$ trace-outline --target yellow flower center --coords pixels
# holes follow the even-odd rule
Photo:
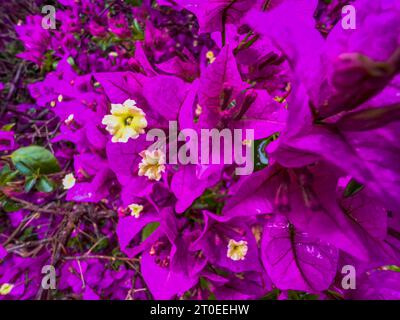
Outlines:
[[[106,129],[112,136],[112,142],[119,142],[126,143],[130,138],[135,139],[141,134],[144,133],[144,130],[147,126],[147,121],[145,117],[145,114],[142,109],[138,108],[135,101],[128,99],[122,104],[111,104],[111,114],[103,117],[102,124],[106,125]]]
[[[73,174],[71,173],[65,176],[62,182],[63,184],[64,189],[68,190],[69,189],[70,189],[75,185],[76,181],[76,180]]]
[[[127,207],[130,209],[131,213],[131,215],[135,217],[135,218],[139,218],[140,214],[143,210],[143,206],[138,204],[132,204]]]
[[[5,283],[0,286],[0,295],[5,295],[9,294],[12,290],[14,286],[14,285],[9,283]]]
[[[165,156],[164,152],[158,149],[152,151],[146,150],[143,151],[139,154],[142,158],[141,163],[139,163],[139,169],[138,176],[146,176],[150,180],[154,180],[159,181],[161,178],[161,173],[165,171]]]
[[[232,239],[231,238],[228,244],[227,257],[235,261],[244,260],[248,250],[247,241],[242,240],[238,242]]]

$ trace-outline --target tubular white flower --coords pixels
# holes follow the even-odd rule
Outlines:
[[[139,169],[138,176],[146,176],[150,180],[154,180],[158,181],[161,179],[161,175],[165,170],[165,166],[166,160],[164,152],[158,149],[152,151],[146,150],[139,153],[143,160],[139,164]]]
[[[246,255],[248,251],[247,241],[242,240],[238,242],[232,239],[231,238],[228,244],[227,257],[235,261],[237,261],[244,260]]]
[[[144,128],[148,127],[147,126],[147,122],[144,111],[136,106],[136,101],[129,99],[122,104],[111,104],[111,114],[103,117],[102,124],[106,125],[106,129],[112,136],[112,142],[117,142],[126,143],[130,139],[136,139],[139,135],[145,133]]]
[[[135,218],[139,218],[140,215],[143,210],[143,206],[135,203],[128,206],[128,207],[131,212],[131,216],[134,216]]]
[[[68,190],[69,189],[70,189],[75,185],[76,181],[76,180],[73,174],[71,173],[70,173],[66,175],[62,181],[64,189]]]

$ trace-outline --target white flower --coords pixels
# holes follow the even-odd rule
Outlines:
[[[126,143],[130,138],[135,139],[141,134],[144,133],[144,130],[147,126],[147,121],[145,117],[145,114],[142,109],[138,108],[135,101],[128,99],[122,104],[111,104],[111,114],[105,116],[102,120],[102,124],[106,125],[106,129],[112,136],[112,142],[119,142]]]
[[[69,189],[70,189],[75,185],[76,181],[76,180],[73,174],[71,173],[70,173],[66,175],[62,181],[64,189],[68,190]]]
[[[149,178],[147,179],[159,181],[161,178],[161,173],[165,171],[165,154],[159,149],[151,151],[147,150],[142,151],[139,155],[142,157],[142,161],[139,164],[139,169],[138,176],[145,176]]]
[[[143,210],[143,206],[138,204],[132,204],[127,207],[130,209],[131,213],[131,215],[135,217],[135,218],[139,218],[140,214]]]
[[[235,261],[244,260],[248,250],[247,241],[242,240],[238,242],[232,239],[231,238],[228,244],[227,257]]]
[[[206,53],[206,57],[210,64],[213,63],[216,59],[216,58],[213,52],[212,51],[209,51]]]

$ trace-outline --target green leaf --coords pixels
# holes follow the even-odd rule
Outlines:
[[[133,6],[137,7],[141,5],[142,4],[142,0],[125,0],[126,3]]]
[[[3,201],[2,204],[4,212],[8,213],[9,212],[14,212],[19,210],[22,206],[18,203],[8,199],[7,199]]]
[[[319,296],[315,294],[310,294],[306,292],[292,290],[288,290],[288,299],[291,300],[318,300]]]
[[[333,290],[326,290],[325,293],[327,295],[332,299],[335,300],[342,300],[344,299],[343,295],[338,292],[337,292]]]
[[[261,300],[277,300],[279,296],[280,292],[279,289],[276,288],[274,289],[266,294],[266,295],[261,298]]]
[[[73,67],[76,65],[73,57],[71,56],[70,55],[67,59],[67,63],[69,64]]]
[[[67,63],[70,64],[74,71],[78,73],[79,72],[79,68],[76,63],[73,57],[71,56],[70,55],[67,59]]]
[[[25,190],[26,193],[30,192],[36,183],[37,179],[35,176],[29,176],[27,177],[26,177],[24,190]]]
[[[203,277],[200,277],[199,281],[200,287],[201,289],[206,290],[210,290],[210,284],[208,280]]]
[[[3,126],[2,125],[1,131],[11,131],[11,130],[15,125],[15,123],[9,123],[11,124],[7,124]]]
[[[9,166],[8,164],[1,169],[0,174],[0,185],[5,185],[9,182],[10,182],[18,175],[18,171],[12,171]]]
[[[208,300],[216,300],[216,297],[214,293],[210,293],[209,298],[208,296]]]
[[[29,176],[31,176],[34,172],[34,170],[26,165],[22,162],[18,162],[14,164],[16,168],[22,175]]]
[[[53,191],[54,189],[54,185],[47,177],[43,176],[42,177],[41,176],[36,184],[36,188],[38,191],[48,193]]]
[[[382,268],[385,270],[389,270],[397,272],[400,272],[400,267],[395,265],[389,265]]]
[[[111,266],[113,270],[118,271],[120,267],[123,263],[123,261],[117,259],[111,262]],[[118,257],[123,256],[122,252],[118,249],[120,248],[114,248],[112,251],[112,256],[117,258]]]
[[[137,40],[143,40],[144,38],[144,33],[137,19],[134,19],[133,24],[133,28],[134,38]]]
[[[54,50],[48,50],[44,55],[44,59],[42,64],[42,68],[43,72],[47,73],[55,69],[55,63],[58,61],[55,61]]]
[[[25,229],[23,233],[19,239],[21,241],[23,241],[21,242],[28,240],[26,239],[30,239],[34,238],[34,228],[32,227],[28,227],[30,228]]]
[[[60,171],[60,167],[58,161],[50,151],[42,147],[32,145],[34,146],[23,147],[15,151],[11,155],[11,159],[13,163],[16,167],[18,171],[25,175],[30,175],[33,173],[48,174],[55,173]]]
[[[279,133],[276,133],[267,138],[256,140],[254,142],[254,170],[255,172],[260,170],[268,166],[269,162],[269,157],[266,151],[266,147],[270,144],[269,143],[277,139]]]
[[[344,197],[346,197],[346,198],[354,195],[360,191],[365,187],[352,178],[349,183],[347,185],[344,191]]]
[[[92,251],[94,252],[98,252],[103,250],[107,248],[109,244],[109,242],[108,238],[105,237],[100,240]]]
[[[11,172],[10,166],[7,164],[5,164],[0,171],[0,178],[7,175]]]
[[[142,241],[143,241],[149,237],[159,226],[161,224],[158,222],[152,222],[154,223],[150,223],[143,228],[142,233]]]

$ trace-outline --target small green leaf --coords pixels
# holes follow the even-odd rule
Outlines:
[[[12,171],[9,166],[8,164],[1,169],[0,174],[0,185],[5,185],[9,182],[13,181],[14,178],[18,175],[18,171]]]
[[[47,177],[43,176],[41,177],[40,177],[36,184],[36,188],[38,191],[48,193],[53,191],[54,190],[54,186],[53,184]]]
[[[263,300],[277,300],[279,296],[280,292],[279,289],[276,288],[274,289],[269,292],[264,296],[260,299]]]
[[[73,57],[69,56],[67,59],[67,63],[71,65],[73,68],[75,66],[75,62]]]
[[[42,147],[33,145],[33,146],[26,147],[20,148],[11,154],[11,159],[13,163],[20,172],[25,175],[30,175],[35,172],[42,174],[48,174],[55,173],[60,171],[60,167],[57,160],[52,153],[48,150]]]
[[[22,162],[16,162],[15,165],[16,169],[23,175],[27,176],[31,176],[34,173],[33,170],[26,165]]]
[[[32,227],[28,227],[30,228],[25,229],[23,233],[19,239],[21,242],[24,241],[25,241],[30,238],[33,238],[34,234],[34,232],[33,234],[34,228]]]
[[[203,277],[200,277],[199,281],[200,287],[201,289],[206,290],[210,290],[210,286],[209,286],[210,284],[208,280]]]
[[[4,125],[1,129],[1,131],[11,131],[11,130],[15,125],[15,123],[12,123]]]
[[[8,175],[11,171],[10,167],[7,163],[6,165],[4,165],[0,171],[0,177],[3,177],[3,175]]]
[[[385,270],[389,270],[397,272],[400,272],[400,267],[395,265],[389,265],[382,268]]]
[[[216,300],[216,297],[214,293],[210,293],[209,298],[208,296],[208,300]]]
[[[310,294],[306,292],[301,291],[289,290],[288,291],[288,299],[291,300],[318,300],[319,296],[315,294]]]
[[[142,4],[142,0],[125,0],[126,3],[133,6],[137,7],[141,5]]]
[[[344,197],[346,197],[346,198],[354,195],[360,191],[365,187],[352,178],[349,183],[347,185],[344,191]]]
[[[27,177],[26,177],[24,190],[25,190],[26,193],[30,192],[36,183],[37,179],[35,176],[29,176]]]
[[[269,157],[266,151],[267,146],[273,141],[276,140],[280,133],[276,133],[265,139],[254,140],[254,170],[255,172],[260,170],[268,166],[269,164]]]
[[[144,38],[144,34],[143,30],[140,25],[137,19],[134,19],[133,24],[133,28],[134,38],[137,40],[143,40]]]
[[[93,249],[93,252],[98,252],[103,250],[107,248],[109,244],[109,242],[108,238],[104,237],[106,238],[101,239]]]
[[[16,202],[15,202],[11,200],[7,199],[2,202],[2,207],[3,205],[4,212],[14,212],[19,210],[22,206]]]
[[[150,223],[143,228],[142,233],[142,241],[143,241],[149,237],[159,226],[161,224],[158,222],[152,222],[154,223]]]
[[[342,294],[333,290],[326,290],[325,293],[334,300],[343,300],[344,298]]]

